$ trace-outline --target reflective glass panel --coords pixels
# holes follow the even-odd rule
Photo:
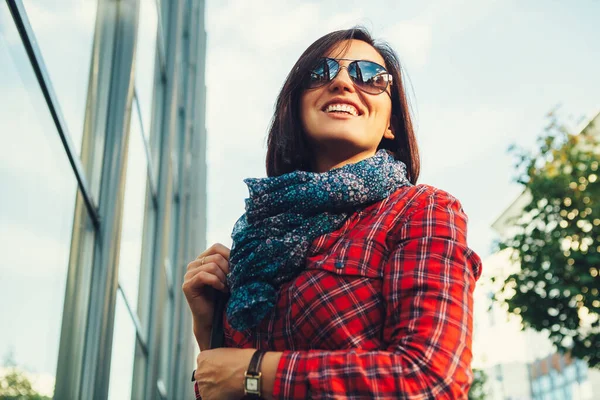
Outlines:
[[[146,206],[147,160],[145,153],[139,118],[135,105],[131,117],[127,161],[123,216],[119,262],[119,282],[133,311],[137,310],[139,283],[144,214]]]
[[[165,305],[164,306],[162,331],[160,364],[159,371],[159,378],[165,385],[166,392],[169,393],[173,390],[165,383],[169,382],[169,374],[171,370],[171,356],[170,352],[173,347],[173,337],[172,339],[173,324],[175,320],[173,301],[169,296]]]
[[[556,373],[553,369],[552,373],[553,385],[555,387],[561,387],[564,385],[564,381],[565,379],[563,374],[561,373]]]
[[[91,60],[97,9],[97,0],[28,0],[23,2],[25,9],[43,58],[50,79],[76,150],[80,154]]]
[[[145,0],[140,2],[140,7],[135,66],[135,83],[140,106],[145,136],[149,137],[151,126],[152,103],[153,95],[157,37],[158,18],[156,1],[152,0]]]
[[[549,376],[545,375],[541,377],[539,377],[542,390],[545,392],[549,390],[551,386],[551,384]]]
[[[114,330],[113,338],[108,399],[131,399],[133,370],[135,356],[136,336],[135,326],[127,309],[120,290],[117,293]]]
[[[576,368],[574,364],[571,364],[565,368],[565,372],[564,373],[567,380],[571,382],[576,380],[576,377],[577,373]]]
[[[48,396],[53,396],[72,231],[75,197],[77,186],[76,180],[6,3],[0,4],[0,227],[0,319],[0,364],[10,364],[10,369],[0,368],[0,375],[14,372],[30,382],[35,393]]]

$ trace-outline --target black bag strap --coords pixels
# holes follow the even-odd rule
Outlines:
[[[217,290],[215,290],[215,301],[212,327],[210,341],[210,347],[211,349],[223,347],[224,345],[224,333],[223,318],[226,304],[229,299],[229,293],[225,293]]]

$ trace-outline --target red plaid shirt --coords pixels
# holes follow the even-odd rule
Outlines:
[[[309,249],[305,271],[281,287],[275,309],[255,329],[237,332],[225,321],[225,347],[254,348],[283,352],[275,378],[274,397],[284,399],[372,399],[466,399],[471,382],[472,292],[481,270],[481,260],[467,245],[467,218],[458,200],[441,190],[425,185],[400,188],[389,197],[350,216],[339,230],[317,238]]]

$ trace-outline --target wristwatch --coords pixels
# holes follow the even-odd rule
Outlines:
[[[267,352],[263,350],[257,350],[253,355],[249,364],[248,369],[245,373],[244,389],[245,395],[244,399],[261,399],[261,379],[260,364],[264,355]]]

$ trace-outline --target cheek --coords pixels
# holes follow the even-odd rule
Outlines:
[[[378,104],[374,105],[373,110],[374,108],[374,123],[378,126],[383,126],[387,127],[390,122],[391,116],[391,101],[383,102]]]
[[[307,131],[307,126],[310,125],[313,112],[314,111],[315,97],[314,93],[306,93],[301,95],[299,105],[299,114],[303,128]]]

